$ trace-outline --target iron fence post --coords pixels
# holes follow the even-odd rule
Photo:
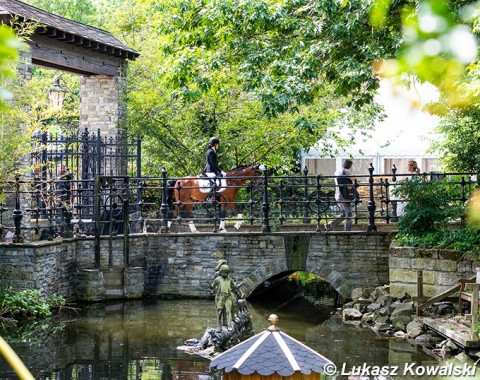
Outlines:
[[[380,184],[380,186],[385,187],[385,194],[386,214],[385,219],[387,222],[388,225],[389,223],[392,218],[390,215],[390,205],[392,205],[392,211],[393,209],[393,203],[390,198],[390,184],[387,177],[383,183],[383,179],[381,179]]]
[[[71,209],[72,205],[71,198],[71,184],[73,179],[73,175],[67,170],[65,177],[65,197],[64,204],[62,204],[62,209],[63,215],[65,219],[65,226],[64,237],[69,238],[73,238],[72,224],[71,226],[72,213]]]
[[[124,179],[124,183],[123,187],[124,189],[122,193],[123,203],[123,217],[124,229],[123,233],[124,247],[124,261],[126,266],[129,266],[129,235],[130,231],[129,220],[129,210],[130,190],[129,177],[125,175]]]
[[[266,166],[263,170],[263,180],[264,186],[263,190],[264,190],[263,196],[262,207],[262,217],[263,215],[262,222],[262,232],[267,233],[267,232],[271,232],[271,229],[269,225],[269,214],[270,206],[269,208],[268,189],[268,184],[267,171]]]
[[[162,234],[163,233],[169,232],[168,221],[167,216],[168,218],[168,213],[167,192],[167,179],[166,181],[167,172],[165,167],[163,167],[162,170],[162,201],[160,210],[162,215],[162,225],[160,230]]]
[[[89,199],[89,193],[92,193],[89,191],[89,171],[90,149],[89,133],[86,127],[81,136],[81,149],[82,153],[81,166],[81,182],[78,190],[80,203],[77,207],[79,208],[80,218],[91,218],[91,214],[89,217],[89,210],[91,206]],[[92,165],[92,169],[96,166]]]
[[[215,175],[212,189],[213,193],[212,202],[213,210],[214,214],[213,219],[214,223],[214,227],[212,232],[218,232],[217,227],[217,222],[219,223],[220,220],[219,211],[218,207],[219,203],[217,199],[217,191],[218,189],[217,178]]]
[[[255,220],[254,211],[254,204],[257,202],[254,200],[254,196],[253,192],[255,188],[255,186],[253,182],[249,182],[247,186],[248,191],[249,195],[248,205],[249,215],[249,219],[251,226]]]
[[[303,171],[304,175],[304,216],[301,223],[308,224],[312,221],[309,217],[309,204],[308,183],[308,169],[306,166]]]
[[[280,207],[280,215],[279,220],[282,226],[286,219],[283,214],[284,210],[284,199],[283,201],[284,189],[285,185],[283,180],[280,180],[279,187],[279,198],[277,202],[275,203],[278,204]]]
[[[15,229],[14,235],[12,239],[12,243],[20,243],[24,240],[21,234],[21,223],[23,216],[20,204],[20,188],[19,177],[17,174],[15,177],[15,208],[13,212],[13,217]]]
[[[368,232],[374,231],[378,230],[375,224],[375,213],[376,207],[374,197],[374,178],[373,176],[374,168],[371,162],[369,169],[368,167],[369,175],[369,200],[367,208],[369,212],[369,223],[367,227]]]
[[[48,136],[46,132],[43,132],[41,138],[43,148],[41,156],[41,166],[40,170],[41,180],[41,194],[45,194],[47,190],[47,168],[48,161],[47,148]],[[47,207],[45,200],[44,202],[44,197],[41,197],[40,204],[41,213],[45,218],[47,214],[46,206]]]
[[[137,175],[136,173],[137,178],[141,178],[142,174],[141,169],[141,140],[140,136],[137,135],[136,146],[137,150],[136,159],[136,165]]]
[[[136,145],[137,150],[136,165],[137,166],[136,171],[137,171],[136,176],[138,180],[139,184],[137,187],[137,211],[140,212],[141,210],[140,202],[141,200],[141,179],[142,175],[141,168],[141,139],[138,135],[137,138],[137,147]]]
[[[94,212],[95,234],[95,267],[98,268],[100,267],[100,231],[101,227],[100,214],[100,185],[101,179],[99,175],[95,176],[94,200]]]
[[[321,192],[322,185],[320,182],[321,176],[320,174],[316,176],[316,184],[315,189],[316,187],[315,202],[315,207],[317,214],[316,218],[317,224],[317,226],[316,231],[319,232],[320,230],[321,213],[321,202],[322,204],[321,195],[320,196]]]
[[[97,176],[101,175],[101,161],[102,157],[101,150],[101,142],[102,140],[100,130],[99,128],[97,131]]]

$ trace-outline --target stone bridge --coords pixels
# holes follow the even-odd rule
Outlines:
[[[354,232],[316,233],[312,232],[241,233],[217,234],[210,233],[192,234],[145,234],[131,235],[128,241],[128,255],[125,254],[123,237],[102,240],[100,263],[95,263],[94,250],[94,240],[89,238],[18,244],[0,245],[0,262],[2,270],[1,276],[16,288],[39,288],[45,293],[55,293],[79,299],[100,300],[109,296],[123,296],[133,298],[143,294],[147,296],[206,297],[214,277],[214,270],[218,260],[226,259],[231,269],[231,275],[243,284],[241,288],[247,298],[257,287],[267,287],[276,279],[296,271],[304,271],[314,273],[327,281],[345,298],[349,298],[354,287],[371,287],[389,283],[389,248],[392,236],[386,232]],[[109,288],[108,281],[118,284]]]
[[[101,301],[111,298],[139,298],[143,296],[204,298],[210,296],[209,289],[214,277],[214,269],[219,259],[226,259],[231,267],[232,276],[241,282],[241,289],[247,297],[257,290],[262,290],[281,278],[295,271],[304,271],[316,274],[330,283],[344,299],[350,299],[352,289],[390,284],[390,294],[400,296],[406,292],[413,296],[418,294],[418,276],[423,277],[423,296],[433,296],[459,283],[457,279],[471,277],[480,265],[480,260],[467,259],[456,251],[405,247],[396,247],[391,241],[394,234],[386,231],[372,232],[355,231],[349,232],[282,232],[264,233],[248,232],[220,234],[216,233],[141,234],[101,239],[100,257],[95,257],[95,238],[78,238],[17,244],[0,243],[0,285],[11,286],[16,290],[29,289],[39,289],[45,294],[59,294],[74,299],[88,301]]]
[[[314,273],[327,281],[345,298],[350,298],[352,288],[372,286],[388,283],[388,266],[390,239],[389,233],[371,233],[353,232],[347,233],[338,232],[329,234],[321,233],[296,233],[250,234],[189,236],[165,237],[161,236],[156,239],[149,239],[148,258],[140,257],[132,257],[132,264],[146,267],[145,289],[147,293],[162,295],[184,295],[205,296],[214,277],[214,270],[216,262],[221,259],[226,259],[232,271],[232,276],[243,283],[241,289],[247,297],[258,287],[266,287],[276,278],[295,271],[304,271]],[[143,238],[137,242],[143,245]]]

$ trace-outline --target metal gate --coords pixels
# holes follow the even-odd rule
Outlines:
[[[96,264],[100,265],[100,238],[109,236],[109,255],[108,264],[112,264],[112,240],[116,235],[128,233],[128,220],[130,197],[135,193],[128,190],[128,177],[141,178],[141,142],[139,138],[129,140],[124,136],[102,137],[99,129],[95,134],[86,128],[80,133],[45,132],[34,136],[34,147],[31,159],[33,174],[33,186],[31,212],[32,219],[40,220],[45,219],[49,220],[46,239],[58,236],[71,237],[76,235],[85,236],[95,236],[96,240],[95,248]],[[128,264],[128,239],[124,239],[124,250],[125,264]]]

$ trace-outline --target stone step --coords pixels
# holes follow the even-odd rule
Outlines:
[[[124,274],[123,273],[123,269],[107,269],[103,272],[105,283],[106,290],[107,289],[115,289],[122,288],[123,290],[123,283],[124,279],[123,278]]]
[[[105,294],[106,299],[112,299],[123,298],[124,295],[123,290],[124,289],[106,289]]]

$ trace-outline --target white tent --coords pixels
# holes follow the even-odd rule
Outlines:
[[[433,100],[435,95],[432,86],[422,85],[415,89],[408,89],[393,87],[389,81],[382,80],[379,95],[376,100],[384,106],[387,116],[386,120],[377,124],[371,138],[366,140],[357,136],[357,143],[346,151],[341,152],[334,158],[321,158],[318,150],[312,148],[302,154],[302,167],[307,167],[311,173],[320,174],[331,174],[340,167],[343,160],[351,156],[354,160],[354,172],[360,174],[368,174],[368,164],[372,163],[376,174],[390,173],[392,164],[396,165],[399,173],[406,173],[408,160],[416,160],[422,171],[432,171],[438,163],[437,155],[427,153],[431,141],[435,139],[433,129],[438,123],[438,118],[420,110],[422,105]]]

